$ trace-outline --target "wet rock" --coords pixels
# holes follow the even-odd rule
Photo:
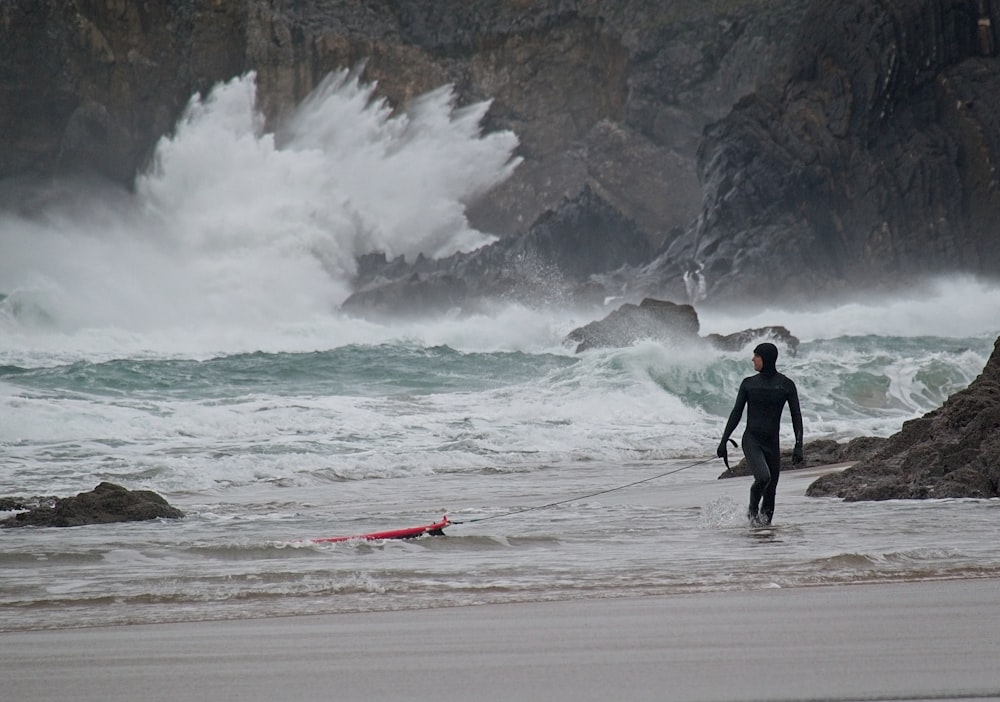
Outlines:
[[[799,339],[790,333],[788,329],[782,326],[769,326],[767,327],[749,329],[725,335],[715,334],[710,334],[705,337],[707,341],[720,350],[731,351],[738,351],[745,348],[755,341],[771,341],[784,348],[792,357],[797,353]]]
[[[43,506],[52,507],[58,498],[53,496],[35,496],[31,497],[0,497],[0,512],[11,511],[18,511],[34,509]]]
[[[0,522],[1,527],[44,526],[65,527],[118,522],[150,520],[160,518],[179,518],[184,516],[183,512],[171,506],[160,496],[154,492],[143,490],[130,491],[121,486],[102,481],[93,491],[80,493],[74,497],[57,499],[53,504],[41,504]]]
[[[849,501],[897,499],[960,498],[1000,497],[1000,342],[998,337],[994,350],[983,371],[967,388],[949,397],[941,407],[919,418],[906,422],[898,433],[888,439],[872,454],[840,473],[823,476],[808,487],[807,495],[816,497],[837,496]]]
[[[1000,26],[1000,3],[977,0],[916,0],[909,2],[761,0],[647,2],[436,0],[295,3],[286,1],[125,3],[54,0],[6,0],[0,8],[0,181],[94,172],[129,187],[162,136],[170,133],[191,95],[249,71],[257,73],[259,106],[272,128],[331,71],[365,63],[364,74],[395,109],[404,109],[418,94],[452,83],[460,105],[492,98],[483,128],[517,133],[521,163],[509,180],[466,205],[471,226],[513,240],[588,188],[633,225],[650,251],[618,277],[562,285],[553,293],[531,276],[482,265],[497,258],[457,259],[453,271],[420,271],[411,288],[397,275],[384,290],[359,289],[354,309],[386,311],[414,300],[467,309],[485,293],[587,303],[610,296],[727,303],[823,297],[892,288],[926,275],[963,271],[993,275],[1000,267],[994,224],[1000,217],[1000,74],[994,27]],[[691,290],[684,281],[693,266],[704,284]]]
[[[602,319],[573,330],[567,336],[567,341],[576,344],[576,353],[595,348],[619,348],[629,346],[640,340],[649,340],[674,344],[678,343],[705,342],[718,349],[726,351],[737,351],[756,341],[772,341],[780,344],[793,356],[800,342],[785,327],[773,326],[745,330],[727,335],[711,334],[704,337],[699,336],[700,323],[694,306],[646,297],[639,305],[625,303]]]
[[[697,314],[692,306],[647,298],[638,305],[626,303],[602,319],[573,330],[568,334],[567,339],[577,344],[576,349],[577,354],[591,348],[628,346],[640,340],[649,340],[672,343],[698,340],[699,322]]]

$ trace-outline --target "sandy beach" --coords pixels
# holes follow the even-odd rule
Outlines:
[[[995,659],[1000,646],[1000,581],[967,580],[764,590],[638,598],[475,606],[408,611],[5,633],[0,636],[0,664],[5,699],[99,701],[134,700],[408,700],[944,700],[1000,698],[1000,670]]]

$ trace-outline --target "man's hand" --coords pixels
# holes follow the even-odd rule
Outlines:
[[[717,457],[727,460],[728,454],[726,440],[722,440],[719,445],[717,449]]]
[[[792,455],[792,463],[796,465],[803,462],[803,447],[801,443],[796,443],[793,450]]]

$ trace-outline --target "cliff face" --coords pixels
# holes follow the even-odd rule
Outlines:
[[[0,179],[26,175],[46,175],[80,171],[95,171],[120,182],[129,182],[159,136],[169,131],[190,95],[245,69],[243,37],[246,14],[236,3],[206,2],[135,3],[112,0],[87,2],[74,0],[14,0],[0,4],[0,133]]]
[[[924,274],[963,271],[995,275],[1000,269],[1000,239],[995,228],[1000,208],[997,167],[1000,156],[1000,68],[992,38],[1000,10],[986,2],[938,0],[884,1],[877,2],[813,3],[789,58],[787,79],[772,83],[739,102],[728,116],[706,129],[698,164],[706,195],[698,222],[652,266],[655,280],[672,280],[676,292],[683,270],[698,270],[709,300],[821,295],[892,285]]]
[[[119,0],[9,0],[0,6],[0,146],[0,178],[93,170],[127,184],[148,157],[159,135],[169,132],[189,96],[246,71],[257,71],[261,107],[272,120],[307,94],[329,71],[366,62],[365,79],[378,82],[379,92],[400,108],[417,95],[450,82],[464,101],[493,100],[486,128],[510,128],[519,136],[524,161],[514,178],[471,209],[474,225],[501,235],[522,234],[538,217],[588,186],[637,225],[656,246],[680,233],[696,214],[702,197],[695,172],[695,152],[703,125],[724,115],[736,98],[751,91],[804,12],[801,1],[734,0],[726,3],[569,0],[374,0],[362,3],[339,0],[174,0],[162,3],[132,3]]]
[[[174,0],[134,4],[121,0],[6,0],[0,10],[0,180],[92,170],[127,185],[194,93],[247,71],[257,71],[261,108],[274,123],[332,70],[365,62],[365,77],[398,108],[432,88],[451,82],[463,102],[493,99],[486,129],[511,129],[519,136],[523,161],[512,178],[469,208],[473,226],[507,237],[526,236],[537,221],[570,201],[585,219],[589,201],[600,215],[609,207],[661,254],[651,263],[586,286],[592,299],[613,295],[716,301],[823,295],[898,282],[922,274],[961,270],[995,275],[1000,268],[1000,245],[994,224],[1000,217],[996,164],[1000,155],[1000,80],[993,33],[1000,18],[1000,3],[987,0],[726,0],[616,0],[315,0]]]

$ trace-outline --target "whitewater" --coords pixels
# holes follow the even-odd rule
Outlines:
[[[724,467],[712,457],[740,381],[752,372],[749,348],[727,353],[699,344],[671,346],[652,342],[575,354],[565,334],[608,310],[538,309],[502,304],[474,315],[449,314],[383,323],[342,314],[359,254],[444,256],[495,240],[468,224],[465,207],[517,169],[516,135],[480,128],[489,103],[461,106],[446,85],[398,112],[376,96],[376,87],[347,71],[333,74],[282,124],[270,130],[257,110],[254,75],[242,76],[193,99],[171,135],[163,138],[131,193],[80,182],[40,185],[0,214],[0,496],[73,495],[104,481],[158,492],[188,515],[182,520],[58,529],[0,529],[0,630],[313,613],[912,579],[998,576],[1000,559],[992,547],[1000,502],[987,500],[857,503],[803,497],[819,470],[785,472],[780,485],[774,531],[754,534],[744,524],[747,481],[717,479]],[[1000,332],[1000,287],[969,276],[926,280],[896,295],[807,308],[790,303],[753,312],[699,309],[702,334],[782,324],[801,340],[797,353],[782,347],[778,367],[798,383],[808,441],[890,435],[970,383],[981,371]],[[446,535],[403,542],[313,544],[307,539],[430,523],[445,514],[458,522]],[[662,474],[639,487],[604,491]]]

